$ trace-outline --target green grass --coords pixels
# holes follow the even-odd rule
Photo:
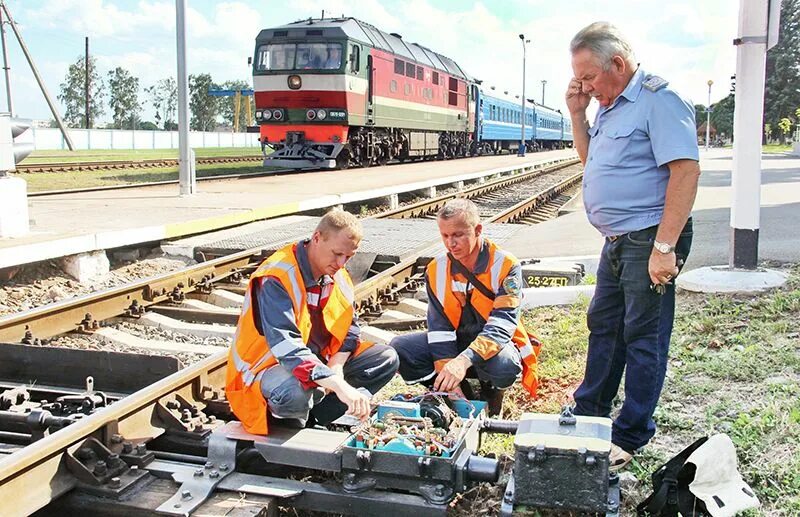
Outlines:
[[[34,151],[22,162],[27,165],[32,164],[93,161],[116,160],[143,160],[172,158],[177,160],[178,154],[178,149],[157,149],[153,150],[79,150],[75,151],[61,150],[44,150]],[[219,148],[208,147],[194,149],[196,157],[211,157],[257,155],[261,154],[261,147],[223,147]]]
[[[780,144],[767,144],[762,146],[762,152],[767,153],[779,153],[793,150],[792,149],[792,144],[786,144],[782,145]]]
[[[636,456],[629,470],[638,478],[638,485],[626,494],[622,515],[632,515],[636,504],[650,492],[649,475],[660,465],[699,437],[722,432],[729,434],[736,447],[741,475],[756,490],[763,508],[745,513],[751,516],[800,516],[800,264],[790,270],[790,280],[785,288],[758,296],[711,296],[680,293],[672,340],[669,370],[655,418],[659,429],[654,440]],[[544,344],[539,358],[541,383],[539,399],[531,401],[517,385],[507,394],[503,417],[516,418],[524,411],[556,413],[582,379],[588,332],[585,321],[586,301],[567,308],[540,308],[523,315],[526,326],[540,337]],[[483,442],[482,453],[513,454],[513,440],[509,437],[491,437]]]

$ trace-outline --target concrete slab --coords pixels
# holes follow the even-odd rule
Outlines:
[[[69,275],[82,283],[105,277],[110,271],[110,263],[105,251],[92,251],[94,252],[83,253],[62,257],[60,261],[61,268]]]
[[[582,298],[592,299],[595,287],[594,285],[578,285],[580,286],[529,288],[522,289],[523,295],[521,306],[524,310],[542,306],[565,305],[570,305]]]
[[[703,267],[681,274],[676,280],[677,286],[688,291],[706,293],[758,293],[782,286],[789,278],[788,274],[779,271],[767,269],[761,269],[753,271],[731,269],[727,266],[716,266],[714,267]]]
[[[33,224],[29,235],[16,239],[0,239],[0,268],[48,259],[64,255],[186,236],[294,213],[354,202],[461,181],[470,181],[506,170],[540,166],[545,163],[575,157],[574,150],[541,152],[524,159],[513,156],[492,156],[432,163],[426,162],[393,165],[379,170],[375,168],[288,174],[244,179],[210,181],[199,184],[197,194],[180,197],[177,186],[168,185],[29,198],[28,203]]]
[[[173,353],[200,353],[213,354],[225,349],[222,347],[217,347],[209,345],[203,345],[188,343],[181,343],[169,341],[160,341],[149,339],[144,339],[110,327],[103,327],[92,333],[91,336],[96,339],[106,343],[118,346]]]
[[[207,295],[206,300],[208,303],[221,308],[227,308],[240,309],[244,302],[244,296],[221,289],[214,289]]]
[[[376,343],[389,344],[391,341],[397,334],[389,331],[367,325],[361,327],[361,339],[365,341],[375,342]]]
[[[201,338],[213,337],[228,338],[232,338],[235,333],[235,327],[212,324],[201,324],[185,322],[156,313],[148,312],[137,319],[137,324],[156,327],[160,329]]]
[[[426,316],[427,314],[428,304],[424,302],[414,299],[410,299],[406,298],[401,300],[397,307],[398,310],[413,316]]]

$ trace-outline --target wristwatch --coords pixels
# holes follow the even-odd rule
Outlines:
[[[663,254],[667,254],[671,253],[675,251],[675,247],[667,243],[661,242],[655,239],[653,245],[655,249],[659,252]]]

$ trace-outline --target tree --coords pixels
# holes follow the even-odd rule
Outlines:
[[[154,123],[150,121],[144,121],[139,124],[139,129],[144,130],[159,130],[160,128]]]
[[[228,123],[232,127],[234,126],[235,116],[235,97],[218,97],[220,113],[224,122]],[[245,90],[250,88],[248,82],[243,80],[230,80],[225,82],[221,85],[221,89],[232,90]],[[247,98],[243,96],[240,102],[240,118],[239,116],[240,127],[244,127],[246,123],[245,120]]]
[[[696,129],[699,129],[702,124],[706,121],[706,107],[701,104],[694,104],[696,124]]]
[[[718,138],[725,139],[733,139],[733,124],[735,103],[733,94],[729,94],[728,96],[712,106],[711,121],[711,125],[716,129]]]
[[[210,74],[205,73],[203,74],[189,76],[189,87],[191,118],[190,128],[197,131],[210,131],[216,124],[219,111],[219,106],[218,99],[207,94],[209,89],[217,89],[219,86],[214,83]]]
[[[138,99],[139,87],[139,79],[123,68],[118,67],[108,73],[108,81],[110,93],[109,100],[109,106],[112,113],[114,128],[118,129],[122,129],[126,126],[131,129],[135,129],[135,125],[141,110]]]
[[[165,130],[173,129],[175,125],[175,114],[177,106],[177,85],[174,78],[170,77],[160,80],[155,84],[145,89],[150,97],[150,101],[155,110],[155,115],[156,125],[162,123]]]
[[[769,143],[771,139],[772,135],[772,128],[770,123],[766,123],[765,125],[764,123],[764,134],[766,142],[767,143]]]
[[[769,123],[774,127],[778,126],[781,119],[790,114],[800,103],[800,53],[800,0],[782,0],[779,43],[767,53],[764,122]],[[785,135],[781,134],[780,137],[783,144]]]
[[[781,139],[784,143],[788,134],[790,133],[792,125],[792,121],[788,117],[784,117],[778,122],[778,127],[781,131]]]
[[[69,66],[64,82],[60,86],[60,92],[57,97],[65,105],[64,118],[69,127],[86,128],[85,113],[85,104],[86,100],[85,89],[85,57],[79,57],[77,61]],[[103,90],[104,84],[97,70],[95,57],[90,57],[89,62],[90,97],[89,102],[89,127],[93,127],[95,121],[104,114],[102,100],[104,96]]]

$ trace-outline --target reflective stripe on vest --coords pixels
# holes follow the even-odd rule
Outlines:
[[[472,289],[471,304],[487,323],[498,326],[513,333],[512,341],[519,351],[523,362],[523,385],[531,395],[535,396],[538,384],[536,352],[531,345],[527,333],[521,320],[515,323],[489,316],[494,307],[494,302],[476,289]],[[460,292],[453,285],[464,283],[452,278],[449,259],[446,253],[437,256],[427,267],[428,279],[433,285],[433,293],[441,305],[447,318],[455,330],[459,325],[462,311],[462,307],[456,298],[454,292]],[[483,241],[488,244],[489,260],[488,271],[476,274],[476,278],[497,294],[503,281],[517,260],[513,256],[501,250],[489,239]],[[445,341],[452,341],[456,339],[455,331],[451,334],[446,331],[428,332],[428,343],[432,344]]]

